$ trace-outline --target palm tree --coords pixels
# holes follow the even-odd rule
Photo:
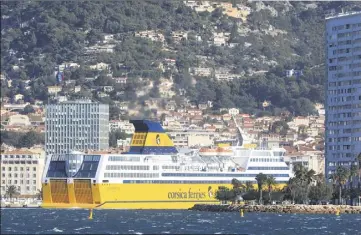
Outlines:
[[[350,168],[349,181],[350,195],[351,203],[350,201],[351,205],[352,205],[354,197],[353,188],[353,178],[359,175],[358,174],[359,169],[357,165],[353,164],[352,164]]]
[[[296,195],[298,191],[298,189],[301,185],[301,183],[300,179],[299,179],[295,177],[291,178],[290,177],[286,190],[289,191],[292,198],[292,202],[294,205],[295,201]]]
[[[357,157],[358,163],[358,188],[361,189],[361,153],[359,153]]]
[[[242,183],[238,180],[234,178],[233,178],[231,182],[231,184],[232,184],[234,189],[238,188],[243,187]]]
[[[307,182],[307,184],[310,184],[314,179],[315,173],[317,173],[313,170],[312,169],[308,171],[302,164],[295,164],[293,170],[295,173],[295,177],[303,181]]]
[[[300,188],[305,189],[302,192],[303,197],[302,198],[307,201],[308,199],[308,194],[311,183],[312,182],[315,180],[315,171],[311,169],[312,170],[309,170],[301,164],[295,164],[293,170],[295,173],[295,178],[299,179],[297,180],[298,184],[304,185]]]
[[[41,187],[40,191],[38,188],[38,191],[37,196],[38,200],[42,200],[43,198],[43,190]]]
[[[266,183],[268,187],[269,199],[270,203],[272,200],[271,201],[272,186],[276,185],[276,181],[274,177],[272,176],[267,176]]]
[[[341,203],[342,197],[342,187],[346,182],[349,177],[350,173],[349,169],[342,166],[338,166],[335,173],[334,178],[338,182],[339,188],[339,203]]]
[[[350,189],[354,188],[353,187],[353,178],[357,176],[358,176],[358,170],[359,170],[357,165],[351,165],[350,170],[349,181],[350,185]]]
[[[240,192],[244,192],[245,186],[238,180],[234,178],[233,178],[231,182],[231,183],[233,186],[232,192],[235,194],[234,200],[235,199],[242,193]]]
[[[258,186],[259,194],[260,195],[259,199],[259,203],[262,204],[262,187],[266,181],[267,179],[267,175],[263,174],[264,173],[260,173],[258,174],[257,174],[256,178],[255,178],[257,182]]]
[[[17,187],[13,185],[11,185],[7,187],[6,193],[10,199],[10,200],[14,197],[12,196],[18,195]]]
[[[247,192],[253,190],[253,183],[250,181],[246,181],[245,185],[246,189]]]

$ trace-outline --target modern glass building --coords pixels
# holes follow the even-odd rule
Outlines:
[[[327,72],[326,89],[326,102],[325,106],[326,114],[326,132],[325,137],[326,157],[325,172],[327,177],[334,172],[337,166],[345,166],[349,167],[353,164],[357,164],[357,155],[361,153],[361,12],[355,12],[351,13],[346,13],[336,14],[326,17],[326,68]]]
[[[109,106],[105,104],[96,103],[89,100],[78,100],[46,105],[46,134],[45,138],[46,154],[60,154],[69,153],[73,151],[96,150],[108,149],[109,145]]]

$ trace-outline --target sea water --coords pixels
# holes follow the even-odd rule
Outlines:
[[[245,213],[243,218],[239,213],[233,212],[223,212],[219,213],[211,212],[201,212],[182,210],[93,210],[93,220],[88,220],[89,210],[77,209],[61,209],[57,210],[45,209],[14,209],[6,208],[1,210],[1,234],[118,234],[224,234],[287,235],[299,234],[306,235],[338,234],[351,235],[361,235],[361,214],[321,215],[299,214],[253,213]]]

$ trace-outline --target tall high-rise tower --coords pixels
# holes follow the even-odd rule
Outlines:
[[[325,106],[326,114],[326,133],[325,137],[326,149],[326,155],[325,172],[327,177],[334,172],[337,166],[343,166],[350,167],[351,164],[358,164],[357,157],[361,152],[361,12],[355,12],[351,13],[344,13],[326,17],[326,68],[327,72],[326,91],[326,102]]]
[[[105,104],[95,103],[88,100],[80,100],[76,101],[71,101],[60,103],[47,105],[46,110],[46,133],[45,140],[46,154],[59,154],[68,153],[74,150],[84,151],[85,150],[95,150],[108,149],[109,131],[109,106]]]

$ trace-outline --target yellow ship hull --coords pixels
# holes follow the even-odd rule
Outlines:
[[[51,180],[51,182],[43,185],[43,208],[87,208],[110,209],[186,209],[190,208],[195,204],[203,203],[212,204],[220,203],[215,197],[216,191],[219,186],[231,187],[230,183],[226,185],[214,184],[105,184],[91,184],[90,181],[82,180],[69,184],[64,180]]]
[[[89,180],[76,180],[72,183],[69,183],[65,180],[51,180],[50,183],[43,184],[43,208],[87,208],[110,209],[189,209],[195,204],[218,204],[219,202],[215,197],[217,191],[219,186],[223,186],[232,188],[232,184],[111,184],[107,183],[99,184],[91,184]],[[279,189],[284,185],[277,185]]]

